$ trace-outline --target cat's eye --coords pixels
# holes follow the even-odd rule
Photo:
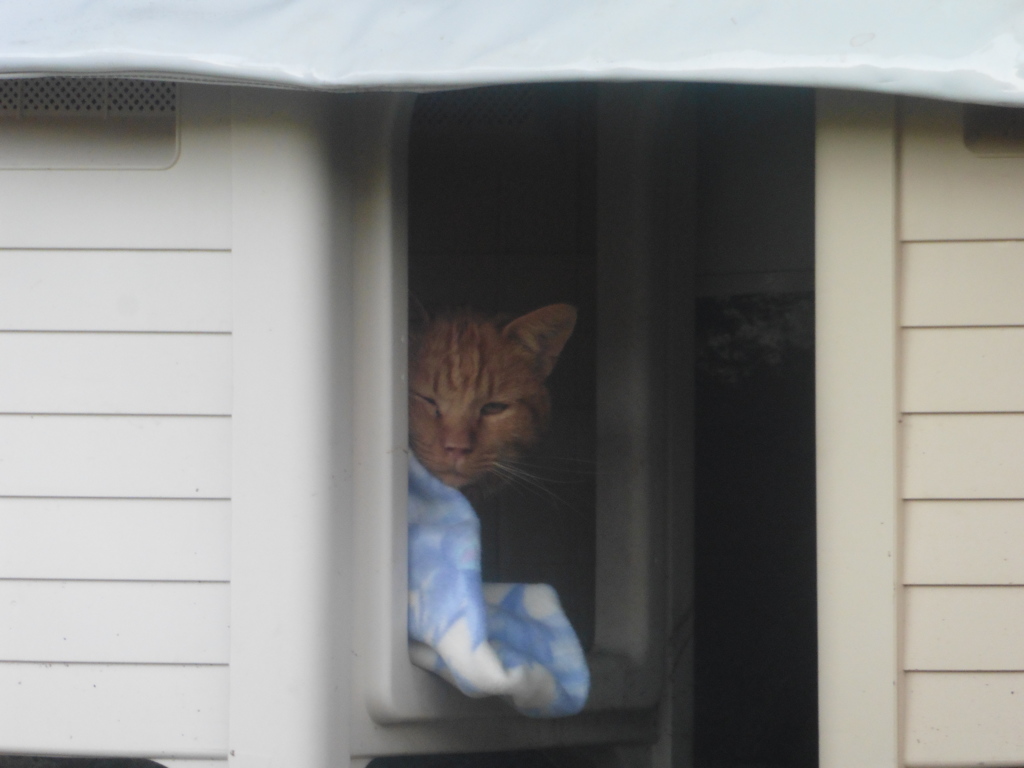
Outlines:
[[[487,416],[499,414],[505,411],[509,407],[507,403],[497,402],[491,402],[484,405],[481,409],[481,415]]]
[[[433,399],[424,395],[414,392],[413,395],[430,406],[432,408],[435,410],[435,416],[439,418],[441,415],[440,409],[437,404],[437,402]]]

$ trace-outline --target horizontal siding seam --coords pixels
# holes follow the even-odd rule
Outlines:
[[[1024,580],[1019,582],[1013,581],[998,582],[994,581],[990,582],[960,582],[956,581],[926,582],[914,580],[901,582],[903,587],[924,588],[972,588],[976,587],[981,588],[1020,588],[1024,587]]]
[[[9,417],[23,417],[29,419],[39,418],[46,419],[63,419],[67,418],[78,419],[230,419],[232,414],[155,414],[151,413],[143,414],[78,413],[63,413],[57,412],[35,413],[19,411],[0,411],[0,416]]]
[[[1024,672],[1024,668],[999,668],[951,669],[932,667],[923,667],[913,666],[911,667],[905,667],[902,671],[910,673],[945,674],[988,674],[992,675],[1009,674],[1018,674]]]
[[[175,496],[120,496],[98,495],[94,496],[82,495],[75,495],[69,496],[63,495],[25,494],[0,494],[0,499],[42,499],[65,500],[85,500],[92,501],[101,500],[120,501],[124,500],[147,501],[232,501],[232,496],[189,496],[185,497]]]
[[[1024,410],[941,410],[902,410],[901,415],[916,415],[933,416],[1017,416],[1024,415]]]
[[[88,577],[84,578],[68,577],[20,577],[0,576],[0,583],[7,582],[40,582],[51,583],[55,582],[92,583],[115,583],[119,584],[128,583],[153,584],[208,584],[225,585],[230,584],[230,579],[178,579],[164,578],[160,579],[148,578],[102,578]]]
[[[917,585],[911,584],[905,584],[905,586],[914,586],[923,589],[942,589],[947,588],[968,589],[977,588],[982,589],[994,587],[1007,587],[1014,588],[1018,585],[1010,584],[992,584],[970,583],[961,584],[949,583],[936,584],[926,583]]]
[[[175,768],[185,768],[184,763],[193,763],[222,762],[226,767],[228,758],[227,752],[215,753],[202,752],[192,753],[174,753],[146,753],[139,757],[133,753],[129,759],[153,760],[163,765],[169,761],[173,761]],[[109,757],[104,754],[104,758]]]
[[[925,670],[905,669],[904,671],[910,673],[920,673],[930,675],[935,675],[966,676],[971,675],[996,677],[1011,674],[1021,674],[1024,670],[1003,669],[997,670],[962,670],[958,669],[942,670]]]
[[[35,252],[103,253],[156,253],[179,254],[183,253],[196,254],[232,254],[234,249],[230,247],[183,248],[167,247],[132,247],[114,246],[110,247],[38,246],[8,246],[0,245],[0,253]]]
[[[902,496],[903,502],[1019,502],[1024,501],[1024,498],[1011,496]]]
[[[975,330],[981,331],[993,329],[1020,329],[1024,328],[1024,323],[999,323],[987,324],[982,323],[978,324],[939,324],[931,325],[909,324],[902,324],[899,326],[901,330],[920,330],[924,331],[959,330],[964,330],[968,331]]]
[[[940,239],[902,239],[899,241],[901,245],[920,244],[948,243],[952,244],[961,243],[1024,243],[1024,238],[1003,238],[958,238],[952,239],[948,238]]]
[[[0,327],[0,334],[15,334],[26,335],[30,334],[47,335],[101,335],[105,336],[118,335],[145,336],[233,336],[233,330],[199,330],[149,329],[141,330],[133,329],[121,330],[99,329],[94,330],[86,329],[21,328],[15,329],[7,329]]]
[[[150,667],[167,668],[171,667],[190,668],[222,668],[226,669],[231,665],[227,662],[155,662],[81,661],[62,661],[58,660],[46,661],[9,659],[0,659],[0,666],[29,666],[50,668],[55,666],[64,667],[116,667],[120,668],[131,667]]]

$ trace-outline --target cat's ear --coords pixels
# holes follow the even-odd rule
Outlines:
[[[423,305],[413,293],[409,291],[408,298],[408,347],[410,359],[417,355],[420,343],[431,321],[429,314]]]
[[[536,310],[513,320],[503,327],[501,335],[521,343],[536,355],[539,372],[542,378],[546,378],[552,371],[575,326],[577,312],[575,308],[566,304],[554,304]]]

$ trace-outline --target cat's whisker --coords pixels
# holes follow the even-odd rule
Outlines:
[[[539,480],[561,483],[580,483],[583,479],[593,477],[596,472],[592,469],[582,469],[553,466],[549,464],[524,461],[520,459],[503,459],[502,462],[521,471],[526,471]],[[559,480],[549,477],[550,474],[559,475],[578,475],[580,479],[564,480]],[[528,471],[539,470],[548,474],[542,474]]]
[[[591,471],[571,471],[548,467],[542,467],[541,469],[546,470],[544,474],[534,473],[535,477],[546,482],[553,482],[565,484],[577,484],[585,482],[594,477],[595,473]],[[568,479],[564,476],[570,476]]]
[[[525,461],[521,459],[506,459],[502,460],[513,463],[518,467],[529,467],[533,469],[555,469],[561,472],[579,472],[583,473],[588,472],[593,473],[596,467],[594,463],[587,464],[582,466],[577,465],[559,466],[560,462],[556,459],[550,459],[546,457],[534,457],[535,461]]]
[[[543,479],[517,469],[503,462],[491,465],[494,473],[506,480],[512,485],[520,489],[537,495],[542,498],[546,496],[575,513],[575,508],[565,500],[544,485]]]
[[[562,461],[592,465],[597,463],[595,459],[567,456],[557,456],[545,455],[545,458],[556,461]]]
[[[543,500],[549,500],[557,505],[562,506],[572,512],[576,512],[575,508],[559,496],[548,489],[525,482],[518,478],[507,478],[511,487],[516,489],[525,494],[531,495]]]
[[[502,465],[506,471],[527,482],[538,485],[542,484],[549,481],[547,478],[526,470],[518,466],[505,462]]]

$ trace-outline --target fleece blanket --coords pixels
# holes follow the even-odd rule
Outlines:
[[[555,717],[575,714],[583,708],[589,691],[589,673],[579,641],[564,613],[554,589],[544,584],[483,584],[480,575],[480,523],[469,501],[458,490],[448,487],[429,473],[410,455],[409,490],[409,611],[410,655],[414,663],[445,678],[470,697],[501,695],[523,714],[535,717]]]

